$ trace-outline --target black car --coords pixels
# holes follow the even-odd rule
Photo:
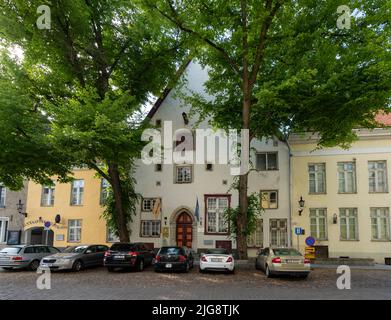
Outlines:
[[[155,259],[155,272],[164,271],[181,271],[188,272],[192,267],[193,269],[194,261],[193,256],[191,252],[188,248],[184,247],[178,247],[175,246],[171,247],[162,247],[158,252]]]
[[[130,268],[135,269],[139,271],[143,271],[145,266],[151,265],[154,258],[154,251],[147,248],[147,246],[143,243],[115,243],[105,254],[104,260],[104,264],[108,269],[109,273],[113,271],[117,268],[127,269]]]

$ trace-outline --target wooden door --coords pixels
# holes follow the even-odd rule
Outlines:
[[[177,245],[178,246],[182,247],[183,246],[190,248],[192,247],[192,219],[191,217],[188,213],[184,212],[178,216],[177,221],[176,237]]]
[[[232,241],[227,241],[223,240],[225,241],[216,241],[216,248],[222,248],[228,250],[228,252],[232,253]]]

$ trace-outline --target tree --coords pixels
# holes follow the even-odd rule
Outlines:
[[[69,165],[87,165],[110,183],[114,201],[108,205],[108,210],[113,209],[110,216],[115,218],[115,226],[121,241],[129,241],[128,223],[134,210],[135,193],[128,179],[134,158],[138,156],[141,144],[139,136],[144,124],[137,122],[137,113],[141,106],[147,102],[150,94],[158,94],[175,72],[176,64],[182,56],[179,44],[181,40],[175,33],[167,32],[164,23],[151,20],[147,14],[129,1],[122,0],[76,1],[57,0],[48,2],[50,11],[48,18],[50,22],[48,29],[37,28],[38,10],[43,1],[2,1],[0,8],[0,34],[8,47],[17,45],[23,49],[24,57],[21,66],[26,79],[35,93],[20,104],[35,105],[36,111],[31,117],[42,117],[49,129],[38,136],[48,142],[48,146],[70,160]],[[35,179],[35,170],[51,174],[65,172],[55,169],[49,170],[38,164],[44,158],[41,153],[37,153],[37,166],[29,170],[29,164],[19,161],[17,169],[9,174]],[[23,120],[30,121],[30,117],[24,112]]]
[[[155,14],[164,17],[173,27],[192,37],[194,45],[197,49],[196,57],[203,65],[208,66],[209,78],[206,84],[206,92],[214,97],[212,102],[199,95],[190,95],[188,100],[201,117],[211,116],[213,125],[222,128],[248,129],[250,139],[274,136],[286,139],[290,132],[316,132],[319,136],[319,146],[339,145],[346,147],[356,138],[351,129],[360,126],[375,127],[374,115],[381,109],[387,109],[390,101],[390,37],[389,2],[385,0],[365,1],[356,0],[342,1],[337,0],[321,1],[299,0],[262,0],[220,1],[163,0],[155,1],[145,0],[144,4]],[[240,258],[247,258],[246,234],[248,203],[248,173],[239,176],[239,213],[237,217],[237,244]],[[337,12],[340,5],[347,5],[353,13],[345,12],[345,16]],[[350,30],[347,21],[351,19]]]

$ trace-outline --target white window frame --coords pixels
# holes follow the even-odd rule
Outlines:
[[[264,237],[263,223],[263,219],[257,219],[256,222],[256,226],[254,231],[248,238],[247,242],[247,246],[251,248],[262,248],[263,246],[264,241],[263,237]]]
[[[259,171],[278,171],[279,169],[279,161],[278,152],[257,152],[256,155],[256,170]],[[276,157],[276,167],[269,167],[269,161],[268,159],[270,155],[275,155]],[[258,157],[264,155],[265,157],[265,168],[264,170],[259,167],[261,166],[258,166],[259,160],[258,162]]]
[[[308,163],[308,168],[309,188],[309,194],[325,194],[327,189],[326,180],[326,164],[324,163],[310,163],[309,165]],[[319,178],[317,174],[322,172],[322,171],[318,169],[323,168],[323,180],[324,190],[320,191],[320,184],[321,180]],[[311,190],[311,181],[315,181],[315,190]],[[311,174],[314,174],[314,179],[311,179]],[[314,171],[311,171],[310,167],[314,167]]]
[[[141,202],[141,211],[144,212],[152,212],[155,204],[158,198],[143,198]],[[148,203],[148,206],[145,205]]]
[[[6,187],[2,184],[0,184],[0,208],[5,208],[6,206],[6,193],[7,195]]]
[[[80,219],[69,219],[68,222],[68,242],[73,243],[77,243],[81,242],[82,234],[82,220]],[[74,231],[75,238],[71,238],[71,230],[75,230]],[[76,236],[80,235],[79,236],[79,237]]]
[[[193,181],[193,169],[192,165],[176,165],[175,168],[175,183],[181,184],[192,183]],[[182,179],[179,179],[179,170],[182,169],[189,169],[190,173],[190,178],[188,179],[185,178],[187,177],[183,177]]]
[[[272,246],[281,246],[285,247],[288,246],[288,227],[287,223],[288,223],[287,219],[271,219],[269,220],[270,244]],[[274,231],[276,234],[276,242],[273,243],[273,235]],[[281,222],[284,222],[284,226],[281,226]],[[273,225],[274,221],[276,224],[275,228]]]
[[[357,192],[356,173],[356,166],[355,162],[339,162],[337,163],[338,179],[338,192],[341,193],[355,193]],[[348,190],[348,173],[352,173],[353,180],[352,185],[353,190]],[[340,189],[340,184],[341,180],[343,183],[343,190]],[[352,165],[352,169],[351,170],[346,167],[348,165]],[[341,173],[343,176],[343,178],[340,177]]]
[[[49,207],[54,206],[55,196],[55,185],[50,186],[48,185],[42,185],[41,198],[41,206],[45,207]],[[45,189],[48,189],[47,199],[44,199]]]
[[[340,230],[340,240],[343,241],[357,241],[359,240],[359,236],[358,231],[359,231],[358,224],[358,209],[356,208],[339,208]],[[353,237],[350,233],[351,222],[352,218],[354,221],[355,237]],[[342,228],[346,228],[346,238],[345,240],[342,236]],[[342,219],[345,219],[346,223],[342,224]]]
[[[309,215],[310,221],[310,230],[311,236],[320,241],[327,241],[328,239],[328,228],[327,213],[327,209],[325,208],[311,208],[310,211],[310,217]],[[325,228],[324,233],[324,238],[320,237],[320,223],[319,223],[321,219],[324,219],[324,224]],[[317,227],[314,235],[312,231],[312,226],[313,226]],[[316,221],[316,224],[312,224],[312,221],[313,217]]]
[[[262,190],[260,191],[261,195],[261,205],[263,209],[278,209],[279,198],[278,195],[278,190]],[[271,207],[271,203],[270,198],[271,193],[275,193],[276,194],[276,198],[275,207]],[[267,207],[263,207],[262,204],[263,202],[267,202]],[[266,199],[262,196],[265,194],[267,194],[267,199]]]
[[[119,242],[120,240],[118,236],[116,236],[114,232],[107,226],[106,232],[107,236],[106,235],[107,241],[108,243],[112,243]]]
[[[147,238],[160,238],[161,232],[161,221],[159,220],[142,220],[140,225],[141,227],[140,233],[140,237]]]
[[[376,207],[372,207],[371,209],[370,207],[371,229],[371,240],[374,241],[391,241],[390,219],[390,215],[389,208],[385,207],[378,208]],[[387,234],[382,237],[381,233],[382,227],[382,219],[386,219],[386,230]],[[377,231],[376,238],[373,232],[373,226],[376,225],[376,229]],[[376,220],[376,224],[372,223],[375,218]]]
[[[226,209],[230,208],[230,196],[207,196],[205,201],[206,203],[206,219],[205,217],[206,225],[206,234],[229,234],[229,226],[228,222],[224,218],[224,214]],[[216,205],[214,209],[211,209],[209,205],[209,200],[213,199],[216,201]],[[215,220],[213,228],[210,229],[211,225],[210,218],[211,214],[215,214]],[[227,203],[226,207],[221,206],[220,203],[223,198]]]
[[[9,218],[7,217],[0,217],[0,223],[1,221],[0,228],[0,243],[5,244],[7,243],[8,232],[9,226]]]
[[[108,198],[110,190],[110,185],[107,179],[103,178],[101,179],[100,190],[100,204],[105,204],[105,203]]]
[[[383,160],[378,160],[380,161],[368,161],[368,175],[369,193],[387,193],[388,191],[387,161]],[[384,189],[380,190],[379,185],[379,173],[382,172],[384,177]],[[375,177],[374,176],[375,187],[374,185],[374,190],[371,190],[371,179],[372,181],[371,173],[374,173]],[[380,163],[384,164],[384,169],[382,168],[379,169],[378,166]],[[370,168],[370,164],[375,164],[375,168],[373,169]]]
[[[74,206],[79,206],[83,205],[84,197],[85,186],[85,182],[84,179],[74,179],[76,180],[72,181],[71,188],[71,205]]]

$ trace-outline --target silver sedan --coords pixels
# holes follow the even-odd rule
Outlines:
[[[63,252],[52,255],[44,258],[41,262],[40,267],[41,269],[60,270],[68,270],[79,271],[85,268],[89,267],[102,266],[105,252],[110,248],[104,245],[81,245],[79,246],[71,246],[66,248]]]

